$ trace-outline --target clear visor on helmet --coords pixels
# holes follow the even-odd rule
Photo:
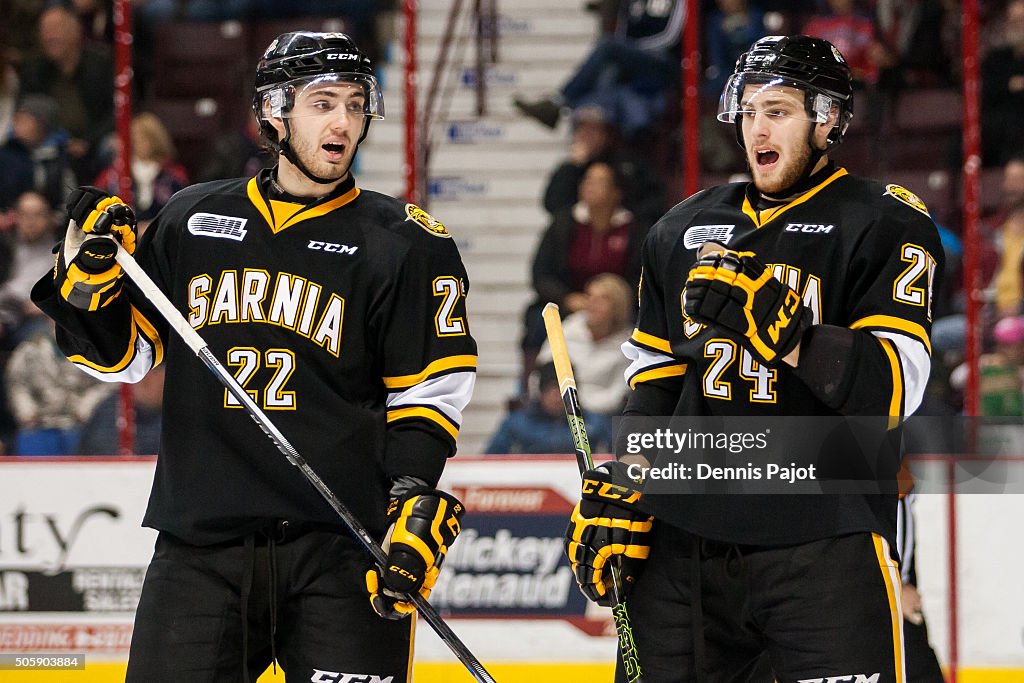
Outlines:
[[[827,123],[834,106],[839,104],[832,97],[801,81],[758,74],[739,73],[731,76],[722,92],[717,115],[719,121],[733,123],[745,116],[752,117],[759,113],[778,119],[788,118],[819,123]],[[810,102],[811,113],[808,112],[807,93],[812,95]]]
[[[384,119],[383,97],[379,84],[373,76],[359,73],[330,73],[310,78],[294,80],[265,90],[261,95],[263,117],[290,118],[346,115]]]

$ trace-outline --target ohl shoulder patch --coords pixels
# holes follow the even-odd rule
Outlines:
[[[930,217],[930,214],[924,202],[915,194],[902,186],[895,184],[888,184],[886,187],[885,195],[889,195],[922,213]]]
[[[412,203],[407,203],[405,207],[407,215],[407,220],[411,220],[418,224],[431,234],[437,236],[447,238],[451,236],[444,225],[435,219],[424,210]]]

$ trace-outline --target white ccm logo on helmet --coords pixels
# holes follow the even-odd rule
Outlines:
[[[839,676],[834,676],[818,678],[802,679],[797,683],[878,683],[880,677],[880,673],[876,673],[868,675],[858,673]]]
[[[834,224],[816,224],[790,223],[785,226],[785,232],[797,232],[815,234],[828,234],[835,228]]]
[[[333,60],[358,60],[358,55],[354,53],[329,53],[325,56],[328,61]]]

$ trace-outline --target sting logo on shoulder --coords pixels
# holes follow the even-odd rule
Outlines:
[[[247,231],[244,227],[247,222],[245,218],[207,213],[196,213],[189,217],[187,225],[188,230],[192,235],[229,239],[242,242]]]
[[[785,232],[797,232],[807,234],[830,234],[835,228],[835,224],[822,224],[800,223],[788,223],[785,228]]]

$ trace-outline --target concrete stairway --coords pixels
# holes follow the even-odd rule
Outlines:
[[[465,60],[448,79],[453,79],[441,108],[449,112],[446,120],[439,121],[429,179],[429,212],[448,227],[460,246],[472,286],[468,300],[471,330],[479,345],[478,381],[473,401],[466,413],[460,438],[460,454],[478,454],[505,413],[505,403],[517,388],[522,311],[532,297],[528,274],[536,243],[549,220],[539,202],[550,172],[567,154],[568,131],[565,122],[555,133],[518,114],[510,104],[514,92],[533,97],[556,91],[594,43],[598,28],[596,19],[582,10],[583,0],[500,0],[499,62],[488,70],[487,115],[476,119],[471,44],[467,19],[459,25],[466,47],[453,46],[452,58]],[[360,186],[400,196],[404,193],[402,59],[399,42],[390,47],[392,59],[383,70],[387,119],[374,123],[370,135],[360,149],[357,176]],[[446,23],[450,0],[420,0],[418,62],[419,106],[423,106]],[[402,36],[401,17],[393,35]]]

